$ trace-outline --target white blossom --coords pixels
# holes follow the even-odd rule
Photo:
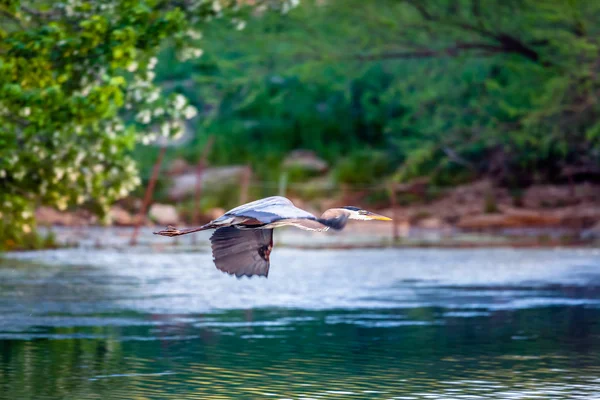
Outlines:
[[[195,107],[190,105],[188,105],[184,110],[183,112],[186,119],[190,119],[194,118],[197,114],[197,111]]]
[[[91,85],[87,85],[82,88],[81,93],[83,96],[87,96],[91,91],[93,88],[93,86]]]
[[[71,182],[75,182],[77,179],[79,175],[77,171],[71,170],[68,175],[69,179]]]
[[[133,61],[127,66],[127,70],[130,72],[134,72],[136,71],[138,67],[138,63],[136,61]]]
[[[157,100],[160,96],[159,90],[157,89],[152,91],[151,91],[147,98],[147,103],[152,103]]]
[[[166,122],[162,124],[160,130],[162,135],[166,137],[167,136],[168,136],[170,131],[170,127],[169,123]]]
[[[83,152],[79,152],[81,153],[78,153],[75,159],[75,165],[79,166],[85,157],[85,153]]]
[[[187,36],[190,38],[194,40],[200,40],[202,37],[202,33],[199,31],[192,29],[190,29],[186,31]]]
[[[67,199],[63,197],[61,198],[59,198],[56,202],[56,207],[61,211],[62,211],[66,210],[67,206]]]
[[[148,124],[151,120],[151,114],[150,110],[146,109],[145,109],[141,111],[136,115],[136,120],[144,124]]]
[[[201,57],[203,53],[203,49],[197,48],[186,47],[179,52],[178,55],[179,60],[184,61],[190,60],[192,59]]]
[[[177,94],[173,103],[176,110],[182,110],[184,106],[185,106],[187,102],[185,97],[183,95],[179,94]]]

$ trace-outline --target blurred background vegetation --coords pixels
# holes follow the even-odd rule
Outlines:
[[[390,175],[400,182],[427,175],[440,184],[451,184],[487,175],[509,185],[522,186],[537,182],[564,182],[568,168],[577,168],[580,173],[599,174],[600,126],[598,119],[598,94],[600,7],[596,2],[511,0],[502,2],[475,0],[397,1],[306,1],[287,15],[267,14],[249,18],[244,30],[232,30],[229,22],[218,21],[205,27],[203,43],[204,57],[177,64],[168,45],[160,54],[156,79],[162,85],[185,95],[202,113],[194,122],[194,144],[180,153],[190,162],[196,161],[206,137],[216,135],[216,145],[209,158],[213,164],[250,163],[260,176],[270,180],[287,153],[298,148],[313,150],[336,168],[335,178],[350,184],[369,183]]]
[[[534,183],[560,183],[600,179],[600,85],[597,76],[600,71],[600,3],[586,0],[368,0],[234,1],[105,0],[92,7],[76,0],[50,2],[11,1],[1,7],[0,52],[0,144],[0,209],[4,233],[33,223],[33,207],[42,204],[66,207],[83,206],[104,213],[112,202],[130,194],[141,198],[161,146],[160,133],[168,137],[183,133],[183,140],[170,143],[166,156],[167,167],[179,158],[196,165],[210,136],[216,139],[207,159],[210,166],[251,165],[254,181],[274,183],[255,190],[256,196],[273,194],[284,169],[292,182],[327,181],[332,187],[371,188],[386,182],[409,182],[422,177],[438,188],[486,178],[515,192]],[[291,151],[308,150],[328,165],[326,175],[291,171],[284,162]],[[238,201],[229,191],[206,191],[203,205],[224,205]],[[166,200],[166,179],[158,183],[157,200]],[[309,187],[303,195],[326,195]],[[63,176],[86,170],[69,182]],[[66,147],[74,151],[56,157]],[[78,158],[78,148],[88,151]]]

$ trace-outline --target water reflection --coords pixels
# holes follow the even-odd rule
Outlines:
[[[375,398],[420,399],[517,398],[590,399],[600,393],[600,261],[596,251],[492,251],[492,261],[489,252],[423,251],[385,251],[378,264],[358,263],[357,252],[323,252],[319,267],[290,250],[279,251],[281,272],[268,280],[236,280],[214,272],[204,254],[161,254],[85,252],[43,253],[23,255],[28,261],[4,260],[0,267],[0,397],[8,399],[37,399],[136,398],[157,399],[294,398]],[[180,260],[193,261],[194,267],[185,266]],[[488,270],[473,272],[477,264]]]

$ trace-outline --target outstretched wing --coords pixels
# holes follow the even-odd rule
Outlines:
[[[287,198],[279,196],[273,196],[245,204],[235,208],[225,213],[224,217],[242,217],[254,219],[263,224],[270,224],[278,221],[287,220],[304,220],[317,221],[317,218],[312,214],[299,208],[295,207],[293,203]]]
[[[244,275],[250,277],[255,275],[268,277],[270,261],[269,257],[273,246],[273,229],[267,229],[241,230],[234,227],[223,227],[216,230],[210,238],[214,262],[217,268],[222,271],[240,277]]]

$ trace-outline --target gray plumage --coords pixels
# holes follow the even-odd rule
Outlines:
[[[284,197],[278,196],[275,196],[251,202],[237,207],[227,212],[222,216],[211,222],[217,224],[232,217],[255,219],[262,224],[271,224],[285,220],[302,220],[317,221],[316,217],[310,213],[294,206],[290,200]]]
[[[269,259],[273,244],[273,229],[241,230],[234,227],[223,227],[215,230],[210,239],[215,264],[218,269],[224,272],[240,277],[245,275],[249,277],[254,275],[267,277],[269,270]]]

